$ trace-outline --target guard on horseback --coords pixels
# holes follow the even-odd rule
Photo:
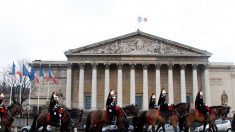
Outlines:
[[[49,110],[50,114],[50,121],[51,121],[57,125],[60,125],[60,116],[58,108],[58,103],[59,99],[55,92],[53,92],[50,100]]]
[[[155,109],[156,107],[156,98],[155,93],[152,93],[151,97],[150,98],[149,105],[149,109]]]
[[[2,92],[0,95],[0,116],[2,120],[2,117],[6,114],[6,110],[4,104],[4,94]]]
[[[160,107],[160,111],[162,115],[163,116],[168,118],[169,116],[168,103],[167,104],[166,94],[167,94],[164,88],[161,90],[161,91],[158,102],[158,107]]]
[[[115,111],[116,105],[116,95],[115,90],[111,90],[109,93],[108,97],[106,101],[106,110],[109,116],[110,121],[112,121],[112,122],[116,119],[114,117],[118,116],[116,114],[116,109]]]
[[[205,117],[205,122],[208,118],[208,114],[209,115],[207,108],[203,100],[203,93],[201,89],[197,94],[195,101],[195,108],[201,113],[203,113]]]

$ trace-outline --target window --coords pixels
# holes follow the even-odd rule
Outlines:
[[[136,96],[135,99],[138,109],[142,109],[142,96]]]
[[[85,109],[88,109],[86,110],[91,109],[91,96],[86,96],[85,99]]]
[[[186,98],[186,102],[189,103],[190,103],[191,97],[190,99],[190,95],[187,95]]]

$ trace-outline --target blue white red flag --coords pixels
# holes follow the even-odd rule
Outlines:
[[[49,65],[48,74],[49,78],[52,82],[53,84],[57,84],[58,82],[58,81],[54,76],[51,70],[50,66]]]
[[[142,17],[138,17],[138,23],[145,22],[147,22],[147,18]]]

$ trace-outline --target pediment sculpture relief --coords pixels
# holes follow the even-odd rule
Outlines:
[[[120,40],[116,41],[113,43],[106,44],[102,46],[99,46],[82,51],[80,51],[80,53],[89,54],[195,54],[193,55],[198,54],[198,53],[191,51],[175,46],[171,44],[167,44],[161,41],[157,41],[139,37],[136,37],[132,38],[124,40]]]

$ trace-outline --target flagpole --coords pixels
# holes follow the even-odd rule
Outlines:
[[[22,95],[22,84],[21,80],[22,82],[21,78],[20,76],[20,105],[22,102],[21,95],[22,97],[21,93]]]
[[[37,114],[39,114],[39,100],[40,96],[39,98],[40,92],[40,84],[39,84],[38,97],[38,104],[37,108],[38,106],[37,110]]]
[[[13,85],[11,85],[10,98],[9,106],[10,105],[12,104],[11,100],[12,102],[12,89]]]
[[[47,101],[49,101],[49,88],[50,84],[49,86],[49,81],[48,79],[48,83],[47,96]]]

